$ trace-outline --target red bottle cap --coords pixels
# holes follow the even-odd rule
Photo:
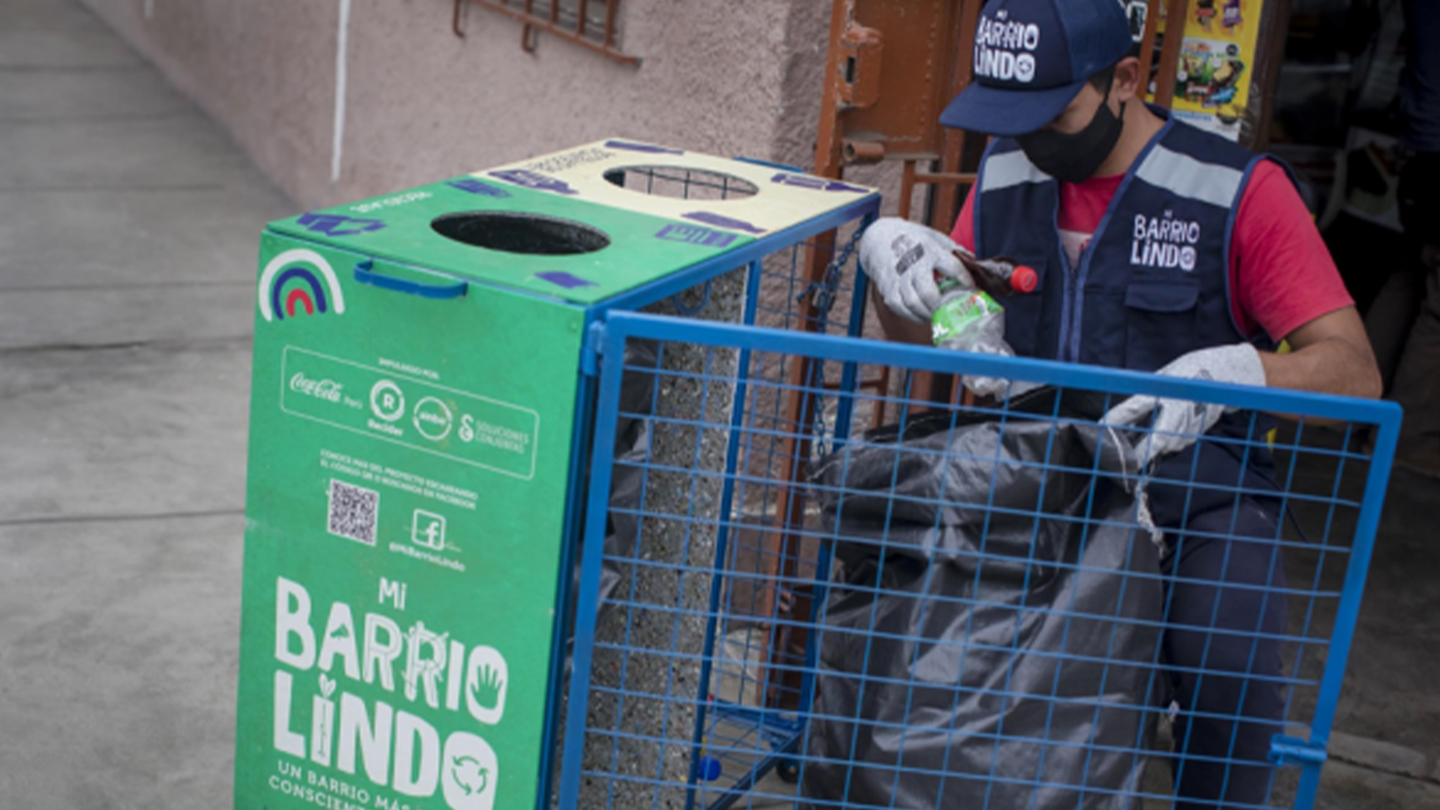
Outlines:
[[[1035,270],[1027,266],[1022,265],[1016,267],[1010,276],[1010,285],[1015,292],[1026,293],[1034,292],[1038,285],[1038,275]]]

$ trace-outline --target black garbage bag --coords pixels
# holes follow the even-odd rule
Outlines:
[[[1163,605],[1156,547],[1137,510],[1135,454],[1123,438],[1090,422],[1057,421],[1053,391],[1039,391],[1011,409],[1005,420],[956,423],[948,413],[873,432],[818,463],[812,477],[837,565],[821,627],[816,697],[802,755],[802,792],[812,807],[1097,809],[1139,806],[1124,795],[1139,788],[1155,712],[1147,706],[1163,679],[1155,670]],[[1062,416],[1093,419],[1093,409],[1066,401]]]

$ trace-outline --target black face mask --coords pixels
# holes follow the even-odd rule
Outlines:
[[[1109,88],[1090,123],[1082,131],[1068,134],[1049,129],[1043,129],[1017,138],[1018,143],[1029,160],[1042,171],[1063,182],[1078,183],[1092,177],[1113,150],[1123,130],[1124,102],[1119,117],[1108,106]]]

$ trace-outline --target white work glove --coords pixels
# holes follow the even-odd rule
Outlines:
[[[877,220],[868,227],[860,242],[860,257],[864,270],[875,285],[886,305],[894,313],[912,321],[928,324],[942,298],[934,274],[959,280],[967,286],[973,286],[973,282],[954,252],[961,250],[949,237],[927,227],[901,219],[891,217]]]
[[[1139,425],[1154,411],[1158,411],[1151,426],[1154,432],[1144,437],[1141,446],[1145,465],[1159,457],[1180,452],[1193,444],[1198,437],[1214,427],[1224,413],[1235,410],[1221,405],[1137,395],[1125,400],[1110,410],[1103,419],[1109,425]],[[1258,351],[1251,344],[1236,344],[1200,350],[1183,355],[1157,371],[1160,375],[1213,381],[1243,385],[1264,386],[1267,382]]]

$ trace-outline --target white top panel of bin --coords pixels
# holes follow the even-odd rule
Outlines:
[[[696,223],[758,237],[797,225],[876,193],[875,189],[765,165],[624,139],[613,138],[475,173],[474,177],[501,182],[640,213]]]

